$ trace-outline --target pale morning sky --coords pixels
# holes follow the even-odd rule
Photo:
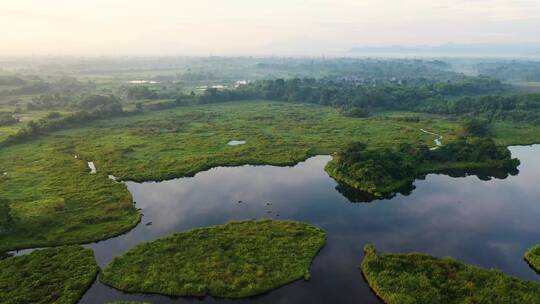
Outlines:
[[[375,46],[395,44],[408,45],[435,45],[451,42],[466,43],[491,42],[504,43],[527,42],[540,42],[540,0],[302,0],[154,0],[150,1],[128,0],[35,0],[0,0],[0,55],[55,54],[100,55],[273,55],[316,55],[340,52],[359,46]]]

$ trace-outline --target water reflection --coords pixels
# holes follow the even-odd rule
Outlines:
[[[349,204],[349,198],[358,201],[362,196],[348,193],[324,172],[324,166],[331,157],[321,156],[312,158],[293,167],[249,166],[230,168],[215,168],[192,177],[156,183],[127,183],[144,215],[142,224],[127,234],[88,246],[94,249],[100,265],[104,266],[115,256],[143,241],[153,240],[171,233],[195,227],[222,224],[228,221],[255,218],[293,219],[307,222],[323,228],[327,231],[328,243],[315,260],[312,269],[311,282],[298,281],[254,299],[230,300],[174,298],[157,295],[125,294],[96,282],[83,298],[82,303],[101,303],[113,300],[142,300],[154,303],[229,302],[289,303],[294,302],[325,303],[329,302],[350,303],[379,303],[364,282],[358,269],[362,256],[362,246],[367,243],[374,243],[381,252],[419,251],[439,256],[453,256],[465,262],[485,267],[496,267],[509,274],[531,280],[540,279],[521,258],[527,248],[540,241],[539,221],[540,215],[540,189],[537,185],[540,177],[540,146],[528,147],[511,147],[512,155],[521,159],[520,174],[506,178],[483,181],[474,176],[456,178],[433,174],[415,182],[416,189],[408,196],[398,194],[392,199],[365,204]]]
[[[376,197],[367,192],[356,189],[338,181],[335,189],[351,202],[356,203],[368,203],[377,200],[386,200],[394,198],[398,194],[405,196],[411,195],[415,188],[416,190],[415,182],[426,179],[426,175],[418,177],[395,192],[384,193],[381,197]],[[441,174],[456,178],[471,176],[476,176],[479,180],[488,181],[494,179],[505,179],[510,176],[516,176],[520,171],[516,168],[491,168],[489,169],[450,169],[440,170],[431,174]]]

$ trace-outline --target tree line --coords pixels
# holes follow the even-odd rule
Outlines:
[[[29,121],[27,125],[14,134],[7,137],[4,141],[0,143],[0,146],[4,146],[25,141],[53,131],[82,124],[87,122],[106,117],[117,116],[127,114],[123,110],[119,99],[113,95],[89,95],[81,101],[80,106],[82,110],[63,116],[56,112],[50,112],[47,116],[36,121]]]
[[[236,100],[263,99],[282,101],[312,103],[337,107],[342,110],[344,114],[359,117],[367,116],[374,112],[386,110],[419,112],[459,116],[479,117],[489,120],[509,120],[525,122],[540,123],[540,94],[523,94],[501,95],[510,91],[510,86],[506,85],[495,79],[484,77],[465,77],[459,80],[438,82],[423,79],[406,82],[386,81],[378,84],[364,85],[352,82],[340,81],[333,79],[293,79],[287,80],[281,79],[257,81],[233,90],[226,90],[208,89],[202,95],[198,96],[198,103],[210,103]]]

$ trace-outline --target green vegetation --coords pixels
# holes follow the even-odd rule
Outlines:
[[[266,292],[301,278],[310,279],[309,270],[312,260],[325,243],[325,234],[321,229],[299,222],[263,220],[259,221],[232,222],[225,225],[197,229],[175,234],[152,242],[139,244],[120,257],[116,257],[102,273],[101,280],[114,287],[130,292],[146,292],[180,296],[203,296],[207,295],[232,298],[248,297]]]
[[[459,129],[458,123],[430,116],[422,116],[422,121],[415,123],[401,122],[381,117],[363,119],[344,117],[339,110],[324,106],[258,101],[245,101],[232,103],[179,107],[165,111],[157,111],[91,123],[84,128],[74,129],[58,133],[74,148],[74,152],[85,159],[93,160],[98,167],[122,180],[144,181],[161,180],[190,175],[216,166],[227,165],[260,164],[291,165],[315,155],[332,153],[353,140],[369,139],[370,144],[377,146],[389,146],[404,142],[430,143],[433,138],[418,129],[432,125],[450,139]],[[228,146],[227,142],[235,139],[247,140],[246,145]]]
[[[366,82],[330,78],[320,80],[310,79],[270,80],[258,81],[234,90],[208,90],[199,98],[200,102],[208,103],[234,100],[260,98],[273,100],[311,103],[338,107],[348,116],[367,117],[371,112],[386,111],[412,111],[422,113],[430,113],[460,117],[480,117],[490,121],[504,121],[525,122],[540,125],[540,94],[488,95],[486,94],[502,94],[508,91],[509,87],[497,80],[481,77],[463,77],[465,78],[447,82],[439,82],[432,80],[418,79],[398,82],[389,80],[376,82]]]
[[[493,140],[487,138],[461,137],[436,149],[430,150],[427,146],[423,145],[414,146],[409,144],[401,144],[393,148],[368,149],[368,145],[361,143],[353,143],[338,153],[326,166],[326,170],[333,178],[347,185],[371,194],[376,197],[384,197],[391,196],[396,192],[409,192],[413,187],[414,178],[430,173],[443,172],[456,169],[472,173],[482,170],[502,170],[509,173],[516,173],[519,160],[511,158],[510,151],[505,147],[497,146]],[[506,178],[507,173],[501,175]]]
[[[463,123],[461,132],[463,136],[484,137],[490,136],[491,130],[489,122],[472,118],[474,119],[466,119]]]
[[[446,62],[416,60],[236,58],[164,58],[151,61],[145,59],[65,61],[32,62],[36,75],[13,73],[15,63],[2,62],[12,67],[0,72],[0,252],[23,248],[84,243],[112,237],[132,228],[141,220],[126,186],[107,178],[110,173],[120,180],[149,181],[188,176],[212,167],[251,164],[291,165],[317,154],[337,154],[326,170],[342,184],[338,191],[346,192],[349,185],[380,195],[397,191],[410,191],[414,177],[428,173],[454,170],[488,176],[503,176],[514,171],[517,164],[502,145],[540,143],[540,94],[511,95],[511,87],[493,78],[467,76],[449,71]],[[133,254],[118,258],[104,277],[126,290],[147,291],[171,294],[210,295],[237,297],[260,293],[305,275],[316,250],[308,252],[309,247],[282,253],[277,262],[270,260],[270,248],[301,228],[275,226],[274,222],[245,222],[180,234],[132,249]],[[203,260],[188,265],[174,257],[161,271],[183,267],[184,273],[163,275],[149,271],[152,281],[146,282],[146,266],[141,262],[149,252],[157,262],[166,253],[164,242],[174,240],[199,244],[180,254],[196,254],[203,244],[194,235],[217,232],[238,227],[245,230],[209,240],[215,251],[210,253],[229,257],[226,261]],[[257,241],[255,232],[266,232],[259,240],[279,234],[272,242],[246,244],[247,248],[257,245],[262,254],[234,259],[244,248],[225,241],[247,232]],[[443,135],[444,147],[430,151],[435,135],[420,132],[422,128]],[[229,264],[212,275],[211,280],[196,271],[213,268],[217,262]],[[122,261],[131,262],[132,257],[141,258],[134,269],[122,270]],[[303,258],[297,266],[274,264],[299,262],[284,254],[301,254]],[[290,246],[296,246],[309,235],[294,234]],[[247,140],[245,145],[228,146],[229,140]],[[96,163],[97,174],[89,174],[88,161]],[[20,71],[34,74],[23,61]],[[457,136],[493,137],[493,139],[461,138]],[[133,271],[125,277],[112,272]],[[520,77],[524,81],[536,81],[534,77]],[[267,229],[249,227],[268,225]]]
[[[140,216],[133,205],[131,195],[124,184],[110,180],[105,173],[90,174],[86,161],[76,157],[72,146],[61,138],[55,140],[39,141],[3,148],[0,156],[0,252],[16,249],[88,242],[108,238],[131,229],[139,222]]]
[[[217,104],[185,106],[175,108],[91,121],[80,127],[49,133],[38,139],[1,148],[0,159],[0,195],[8,204],[14,224],[10,233],[0,233],[0,251],[22,248],[87,242],[107,238],[126,231],[138,223],[139,218],[126,187],[109,179],[107,175],[111,174],[122,180],[146,181],[167,179],[190,175],[215,166],[253,164],[291,165],[315,155],[332,154],[352,142],[365,141],[374,149],[396,146],[402,143],[431,145],[435,136],[423,133],[419,129],[433,130],[444,136],[444,141],[453,141],[460,130],[459,122],[435,115],[386,112],[366,118],[345,117],[339,109],[315,105],[260,101],[247,101]],[[536,142],[540,141],[540,128],[508,122],[504,124],[494,123],[492,132],[497,144],[510,144]],[[227,142],[236,139],[247,140],[246,145],[228,146]],[[90,174],[86,161],[94,161],[98,174]]]
[[[457,108],[454,104],[456,99],[465,96],[473,96],[506,92],[509,88],[497,80],[481,77],[464,77],[450,81],[439,81],[435,79],[411,79],[400,81],[394,79],[386,80],[368,80],[341,78],[323,79],[282,79],[258,81],[234,90],[208,90],[199,98],[200,102],[208,103],[234,100],[259,98],[282,101],[312,103],[337,107],[349,115],[367,116],[371,111],[392,110],[424,112],[446,114],[462,114],[463,106],[461,102]],[[468,108],[469,112],[473,110]]]
[[[528,264],[538,272],[540,273],[540,244],[531,248],[525,253],[524,257]]]
[[[0,261],[0,302],[7,304],[32,303],[41,303],[45,304],[52,303],[76,303],[94,281],[99,269],[97,265],[92,251],[79,246],[66,246],[35,251],[29,254],[15,257],[8,257]]]
[[[99,119],[126,114],[122,109],[122,106],[115,96],[91,95],[83,99],[79,106],[84,110],[70,114],[65,117],[61,117],[61,114],[57,112],[50,112],[44,117],[36,121],[29,121],[25,127],[21,128],[14,134],[8,135],[4,141],[0,143],[0,145],[6,146],[10,144],[24,142],[44,135],[48,132],[79,125],[83,123]]]
[[[362,272],[373,291],[387,304],[426,304],[439,303],[456,304],[467,303],[486,304],[503,303],[507,304],[540,303],[540,284],[522,280],[508,276],[497,270],[487,270],[464,264],[449,257],[439,258],[415,253],[405,254],[377,254],[375,248],[371,245],[367,245],[364,249],[366,254],[361,266]]]
[[[0,127],[13,125],[17,123],[18,121],[19,120],[14,117],[13,113],[7,112],[0,112]]]
[[[480,62],[475,66],[480,74],[503,80],[514,81],[540,81],[540,62],[529,60],[518,61],[520,60],[491,60],[486,62]]]

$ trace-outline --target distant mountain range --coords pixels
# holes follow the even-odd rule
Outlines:
[[[493,43],[464,44],[454,43],[448,43],[438,46],[429,46],[425,45],[413,46],[405,46],[397,45],[374,47],[359,47],[351,49],[348,53],[359,54],[375,54],[379,53],[384,54],[409,55],[465,55],[480,56],[484,55],[493,56],[502,56],[506,55],[513,56],[529,56],[540,55],[540,43],[503,44]]]

